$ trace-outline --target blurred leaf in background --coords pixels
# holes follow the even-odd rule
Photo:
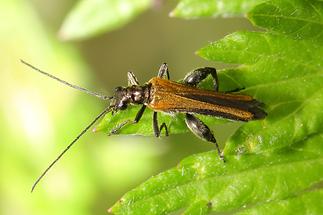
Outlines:
[[[220,16],[224,17],[235,16],[241,16],[249,11],[256,5],[266,0],[215,0],[217,1],[211,0],[181,0],[176,7],[170,14],[171,16],[181,18],[189,19],[193,19],[205,17],[216,17]]]
[[[48,177],[46,183],[42,184],[42,189],[37,190],[32,196],[30,192],[30,187],[38,173],[63,145],[73,133],[77,132],[81,128],[77,125],[76,120],[87,122],[87,109],[96,112],[99,108],[94,106],[94,102],[86,98],[81,102],[78,98],[78,94],[57,84],[35,73],[21,63],[21,58],[29,62],[34,63],[48,71],[54,72],[58,75],[82,84],[91,77],[87,75],[87,70],[76,51],[67,45],[63,46],[56,42],[53,37],[47,34],[37,19],[30,4],[25,1],[14,0],[12,1],[1,1],[0,12],[6,19],[1,21],[0,43],[2,48],[1,57],[1,108],[1,154],[0,158],[1,172],[1,214],[85,214],[89,199],[93,198],[93,187],[85,183],[91,175],[85,176],[82,172],[87,171],[86,165],[83,169],[85,159],[76,159],[64,169],[57,169],[57,174]],[[82,175],[79,181],[71,181],[72,175]],[[83,105],[85,109],[73,110],[76,103]],[[77,195],[76,190],[82,192],[86,198],[81,198]],[[64,124],[59,124],[58,121],[64,121]],[[62,75],[63,71],[69,72]]]
[[[134,17],[138,15],[145,10],[152,6],[153,0],[83,0],[79,0],[76,6],[70,11],[63,24],[60,30],[59,34],[62,39],[67,40],[78,40],[87,38],[92,37],[101,33],[113,30],[121,27],[131,21]]]

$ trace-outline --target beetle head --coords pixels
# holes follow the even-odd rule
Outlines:
[[[127,108],[127,107],[130,102],[130,98],[128,94],[127,88],[123,87],[116,87],[115,90],[115,92],[112,100],[111,101],[110,106],[112,106],[114,110],[115,111],[119,110],[123,110]]]

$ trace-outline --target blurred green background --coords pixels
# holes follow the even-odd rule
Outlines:
[[[175,7],[176,1],[161,1],[159,5],[150,8],[123,27],[83,41],[69,42],[60,40],[57,33],[66,15],[77,1],[21,0],[0,0],[0,7],[0,66],[1,70],[0,83],[0,98],[1,104],[0,121],[1,125],[0,134],[0,168],[1,172],[0,183],[0,214],[48,214],[107,214],[106,210],[127,191],[154,175],[175,165],[183,158],[191,154],[211,150],[213,146],[197,139],[192,134],[176,135],[161,138],[133,136],[119,136],[109,137],[103,133],[95,134],[89,132],[58,162],[31,195],[30,190],[35,179],[60,152],[105,106],[105,102],[64,86],[37,73],[20,63],[19,59],[23,59],[46,71],[78,85],[110,95],[114,87],[127,84],[127,71],[133,70],[142,83],[154,76],[162,62],[168,62],[172,80],[181,79],[189,71],[200,66],[215,66],[220,69],[223,65],[211,64],[193,54],[197,49],[238,29],[252,29],[251,25],[243,18],[192,20],[188,21],[168,17],[168,13]],[[235,128],[230,124],[215,127],[214,132],[218,140],[222,144]]]

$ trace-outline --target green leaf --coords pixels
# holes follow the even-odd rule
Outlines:
[[[323,189],[319,189],[314,191],[305,193],[298,196],[287,199],[270,202],[241,212],[237,215],[264,214],[292,214],[296,215],[311,214],[321,214],[323,210],[323,206],[322,202],[323,196]]]
[[[264,3],[255,7],[248,15],[249,19],[257,26],[266,28],[277,32],[286,34],[291,36],[296,39],[312,39],[318,42],[323,42],[323,1],[317,0],[287,0],[283,1],[279,0],[273,0]]]
[[[200,211],[204,212],[208,206],[210,210],[218,212],[230,212],[247,206],[249,207],[266,205],[269,201],[280,200],[292,198],[300,192],[308,192],[307,188],[312,186],[319,182],[323,179],[323,145],[321,144],[323,140],[323,135],[316,135],[304,142],[299,143],[297,147],[293,148],[287,148],[278,152],[269,155],[265,154],[258,155],[232,156],[226,156],[227,161],[224,165],[215,151],[194,155],[185,159],[176,167],[158,175],[150,179],[125,195],[109,210],[116,214],[164,214],[184,208],[193,208],[194,211]]]
[[[212,205],[211,203],[205,200],[203,200],[195,202],[188,207],[183,214],[188,215],[194,215],[198,214],[199,215],[208,214],[210,212]]]
[[[242,63],[245,65],[235,69],[225,70],[220,76],[221,83],[228,86],[244,87],[243,93],[252,95],[259,100],[265,103],[268,116],[265,120],[250,122],[242,126],[230,139],[226,144],[225,153],[250,152],[258,152],[271,150],[289,145],[304,139],[307,136],[322,131],[323,111],[322,113],[323,101],[323,67],[322,63],[323,47],[308,40],[294,40],[286,36],[259,32],[239,32],[228,36],[221,40],[211,44],[201,49],[198,54],[209,60],[217,60],[229,63]]]
[[[143,11],[149,8],[151,4],[152,0],[84,0],[80,0],[76,6],[72,10],[64,21],[59,33],[62,39],[67,40],[76,40],[88,38],[99,34],[119,28],[131,21],[132,19]]]
[[[191,19],[194,18],[208,17],[225,16],[223,17],[242,15],[248,12],[252,8],[256,5],[265,1],[266,0],[208,0],[181,0],[176,7],[169,15],[174,17]]]

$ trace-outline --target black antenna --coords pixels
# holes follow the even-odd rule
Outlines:
[[[31,192],[33,192],[36,186],[40,181],[47,173],[58,160],[68,151],[71,147],[86,131],[99,119],[111,110],[111,106],[110,106],[106,108],[86,127],[86,128],[82,130],[80,134],[66,147],[59,155],[45,170],[37,179],[34,183],[32,187]]]
[[[69,83],[68,82],[61,79],[53,75],[43,71],[36,67],[28,63],[23,60],[21,60],[22,63],[30,67],[34,70],[39,72],[40,73],[45,75],[66,85],[70,87],[81,91],[86,93],[97,97],[103,100],[106,100],[114,98],[94,92],[82,87]]]

